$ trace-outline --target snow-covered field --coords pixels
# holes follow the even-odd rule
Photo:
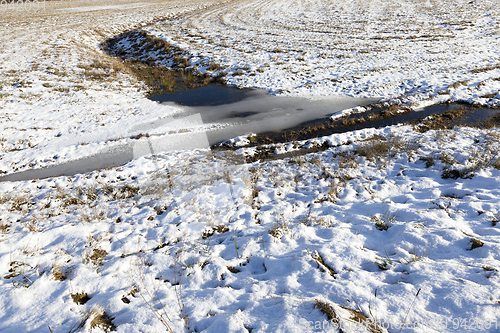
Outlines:
[[[280,93],[303,96],[342,94],[375,97],[393,97],[412,104],[437,98],[438,94],[447,99],[498,105],[498,94],[494,99],[480,97],[499,90],[500,64],[500,11],[497,1],[467,1],[463,0],[427,1],[396,0],[392,1],[316,1],[288,0],[284,1],[249,0],[228,3],[206,11],[192,13],[175,21],[160,23],[146,30],[192,52],[192,64],[199,64],[201,71],[216,62],[228,75],[228,82],[235,85],[267,88]]]
[[[272,146],[268,149],[292,154],[299,146],[331,146],[322,152],[280,160],[245,163],[245,157],[259,152],[251,148],[230,151],[190,150],[142,156],[125,165],[72,176],[0,184],[0,332],[86,332],[91,331],[148,332],[236,332],[400,332],[430,332],[498,332],[500,311],[500,225],[500,130],[465,128],[420,132],[409,126],[391,126]],[[180,113],[183,108],[155,103],[145,98],[146,86],[133,77],[120,61],[101,52],[98,43],[137,26],[191,53],[191,67],[222,76],[231,84],[269,89],[272,93],[308,97],[339,95],[380,98],[416,108],[442,101],[464,101],[493,106],[500,102],[500,15],[497,1],[345,1],[243,0],[219,2],[213,1],[66,1],[42,2],[37,9],[2,3],[0,21],[0,170],[5,174],[57,164],[130,142],[150,143],[148,136],[134,140],[146,124]],[[210,126],[197,124],[192,131],[210,130]],[[89,299],[83,305],[76,302],[85,293]]]

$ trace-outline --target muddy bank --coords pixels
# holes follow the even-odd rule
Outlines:
[[[202,73],[197,70],[197,66],[190,67],[191,63],[192,55],[175,46],[168,43],[164,40],[148,34],[139,28],[125,32],[104,41],[100,46],[102,50],[122,63],[138,80],[144,82],[147,87],[149,96],[159,95],[167,93],[176,92],[208,85],[213,83],[224,84],[223,80],[218,77],[213,77],[207,73]]]
[[[434,105],[419,111],[412,111],[405,109],[399,109],[395,106],[385,108],[381,107],[374,107],[368,112],[352,115],[335,120],[325,119],[320,119],[302,123],[296,127],[287,129],[277,133],[272,132],[257,134],[251,138],[251,146],[258,146],[267,144],[306,140],[338,133],[342,133],[367,128],[379,128],[399,124],[409,124],[414,126],[416,130],[423,132],[429,130],[450,129],[456,126],[467,126],[481,128],[492,128],[500,125],[500,109],[492,108],[478,107],[466,104],[451,103]]]

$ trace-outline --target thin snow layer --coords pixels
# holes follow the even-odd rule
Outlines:
[[[144,84],[133,77],[123,64],[103,53],[98,44],[124,31],[139,27],[161,17],[166,18],[206,6],[210,1],[171,1],[161,5],[148,2],[141,3],[141,8],[133,8],[124,1],[111,3],[113,10],[99,7],[90,12],[74,13],[70,9],[83,8],[87,5],[95,5],[94,1],[70,2],[43,2],[43,6],[22,8],[15,4],[2,4],[0,49],[0,174],[48,166],[87,156],[108,148],[130,144],[131,137],[148,132],[163,136],[172,129],[139,131],[136,127],[176,115],[181,111],[179,107],[161,105],[146,98]],[[117,10],[116,6],[129,6],[123,11]],[[183,129],[180,125],[176,130]]]
[[[98,304],[113,320],[118,332],[165,332],[165,328],[155,315],[155,299],[158,312],[176,333],[184,329],[180,314],[187,316],[190,332],[277,332],[338,331],[335,322],[344,325],[344,332],[369,332],[351,319],[358,312],[395,332],[404,321],[403,332],[496,332],[500,295],[500,252],[498,224],[500,216],[500,132],[470,129],[417,133],[407,126],[395,126],[382,129],[367,129],[323,138],[335,147],[319,153],[277,161],[245,164],[242,152],[213,154],[205,150],[154,155],[140,158],[122,167],[73,176],[31,181],[0,183],[1,202],[0,270],[5,278],[0,281],[0,330],[7,332],[45,331],[48,324],[54,332],[68,331]],[[329,304],[338,318],[332,322],[314,305],[319,301]],[[74,304],[70,295],[85,292],[91,298],[85,305]],[[67,277],[61,281],[56,278],[62,270]],[[90,330],[90,319],[84,323],[84,331]]]
[[[472,1],[464,0],[430,1],[392,0],[360,1],[247,0],[227,3],[208,10],[191,13],[176,20],[168,20],[144,29],[191,53],[191,64],[203,72],[207,70],[224,75],[228,82],[239,86],[267,88],[276,93],[298,96],[345,94],[353,96],[397,98],[411,104],[445,95],[448,100],[476,102],[482,104],[498,105],[499,100],[500,78],[500,8],[497,1]]]
[[[68,2],[48,1],[37,7],[18,7],[14,4],[2,3],[0,49],[0,174],[44,167],[77,159],[117,146],[129,145],[132,137],[142,133],[133,129],[179,113],[180,109],[172,105],[159,105],[146,99],[144,84],[136,80],[120,61],[103,53],[98,45],[107,39],[139,27],[168,41],[190,54],[191,67],[225,77],[230,84],[266,88],[272,92],[298,96],[333,96],[380,97],[391,103],[404,103],[414,108],[447,101],[465,101],[489,105],[498,105],[500,88],[498,7],[494,1],[375,1],[239,1],[169,1],[165,3],[118,1],[97,4],[91,0]],[[159,129],[153,133],[164,136],[170,132]],[[159,54],[151,53],[152,58],[159,58]],[[187,129],[199,131],[208,128]]]
[[[166,324],[175,332],[183,332],[186,318],[191,332],[277,332],[338,331],[334,326],[342,323],[344,332],[368,331],[353,321],[355,315],[397,327],[404,322],[403,332],[497,332],[499,294],[499,131],[464,129],[422,133],[396,126],[378,130],[370,129],[313,140],[311,146],[325,142],[334,147],[316,154],[279,161],[245,164],[244,154],[258,153],[245,148],[233,154],[199,150],[143,156],[124,166],[67,177],[0,183],[0,332],[104,331],[92,325],[98,308],[110,315],[117,332],[164,332]],[[466,100],[486,104],[498,104],[498,8],[493,1],[374,2],[276,1],[248,2],[172,1],[162,4],[146,1],[138,9],[126,1],[110,3],[74,2],[87,11],[74,14],[67,2],[44,1],[43,12],[18,11],[14,4],[1,3],[0,66],[0,170],[9,173],[59,163],[133,141],[150,148],[148,136],[140,136],[153,124],[165,124],[150,134],[162,135],[172,130],[167,126],[180,109],[147,101],[144,89],[121,65],[100,51],[99,42],[162,17],[170,20],[147,29],[192,53],[191,61],[203,72],[222,64],[231,84],[265,87],[292,95],[342,95],[397,97],[420,106],[440,100]],[[70,296],[86,292],[91,300],[77,305]],[[336,312],[332,322],[320,311],[321,305]],[[295,143],[273,147],[279,152],[294,150]]]

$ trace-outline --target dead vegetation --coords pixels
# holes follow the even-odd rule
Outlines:
[[[276,239],[280,239],[285,235],[290,235],[292,239],[293,237],[293,232],[289,225],[289,224],[282,216],[281,220],[277,220],[273,225],[273,226],[269,228],[269,234]]]
[[[441,177],[443,179],[471,179],[477,171],[492,167],[496,169],[500,169],[500,158],[498,157],[497,150],[495,143],[498,139],[487,139],[484,144],[471,147],[468,151],[469,155],[467,159],[460,161],[446,152],[441,153],[440,160],[444,165],[443,171]]]
[[[98,60],[94,60],[88,64],[79,64],[77,67],[83,70],[83,74],[85,79],[98,81],[104,81],[112,79],[117,79],[117,76],[121,73],[129,74],[128,68],[118,61],[111,58],[103,58]]]
[[[84,254],[84,256],[82,260],[84,264],[87,264],[94,268],[99,272],[104,264],[105,260],[105,257],[109,254],[104,250],[97,247],[93,247]]]
[[[16,195],[12,197],[11,197],[9,201],[10,201],[10,207],[9,209],[11,212],[16,211],[20,211],[25,210],[31,208],[29,207],[33,205],[32,199],[27,196],[20,195]]]
[[[106,332],[108,332],[116,330],[116,326],[114,325],[112,321],[114,318],[112,317],[103,310],[100,310],[94,317],[90,323],[90,329],[92,330],[96,328],[99,328]]]
[[[6,224],[0,223],[0,233],[5,233],[3,234],[7,233],[10,227],[8,224]]]
[[[317,120],[275,133],[268,133],[254,134],[249,140],[249,146],[257,146],[281,143],[286,143],[307,140],[336,133],[342,133],[354,130],[366,128],[387,126],[397,122],[397,118],[411,112],[410,108],[397,105],[386,106],[382,106],[378,104],[374,104],[364,107],[368,110],[361,115],[356,114],[344,116],[337,120],[325,119]],[[255,161],[261,159],[267,159],[269,153],[262,148],[250,161]],[[316,152],[322,147],[316,147]]]
[[[333,308],[329,303],[316,299],[314,302],[316,308],[318,308],[322,313],[326,315],[328,320],[337,324],[338,326],[338,319],[336,314]]]
[[[343,328],[343,324],[341,320],[345,320],[349,322],[352,322],[360,324],[370,332],[373,333],[383,333],[384,331],[378,324],[371,319],[367,317],[360,312],[349,308],[344,306],[336,305],[341,309],[349,313],[349,318],[341,318],[337,313],[332,305],[327,302],[316,299],[314,302],[314,306],[319,309],[322,313],[326,315],[328,320],[332,323],[338,328],[340,333],[347,333]]]
[[[211,227],[203,232],[202,237],[202,239],[206,239],[213,236],[216,231],[219,234],[221,234],[229,231],[229,229],[227,226],[223,225],[217,225],[219,226]]]
[[[137,254],[136,271],[130,274],[135,286],[129,294],[134,296],[137,292],[161,324],[163,325],[167,332],[173,333],[172,324],[173,324],[172,319],[168,314],[165,305],[161,300],[158,291],[159,286],[155,284],[155,280],[151,278],[152,286],[150,286],[145,268],[150,266],[150,262],[142,250],[141,252]],[[181,241],[181,248],[175,253],[174,260],[174,280],[172,284],[175,289],[175,293],[179,310],[179,317],[183,320],[186,331],[190,333],[189,324],[190,318],[186,315],[182,289],[182,254],[183,250]]]
[[[20,261],[15,260],[10,262],[9,267],[8,274],[4,276],[4,279],[10,279],[16,277],[20,275],[24,275],[26,273],[36,268],[26,262]]]
[[[475,74],[484,72],[489,71],[491,71],[500,68],[500,64],[496,65],[493,65],[480,68],[474,69],[471,72]]]
[[[181,49],[170,44],[160,38],[150,35],[143,31],[139,30],[131,30],[109,39],[101,44],[103,50],[121,61],[123,66],[139,80],[143,82],[148,86],[149,94],[153,95],[194,88],[206,85],[218,81],[207,74],[202,74],[192,67],[190,61],[190,55]],[[216,66],[212,63],[211,67],[213,71]]]
[[[78,305],[82,305],[89,301],[90,299],[90,298],[87,293],[83,292],[79,293],[74,293],[70,295],[74,303],[75,303]]]
[[[72,272],[73,271],[69,268],[65,266],[61,265],[54,265],[52,269],[52,274],[55,280],[59,281],[63,281],[67,279]]]
[[[408,158],[417,154],[420,147],[418,143],[405,140],[399,137],[392,137],[388,139],[380,137],[373,137],[360,145],[353,151],[354,153],[364,157],[371,162],[376,162],[383,161],[394,158],[397,154],[402,152],[407,154]]]
[[[414,129],[419,132],[424,133],[430,130],[434,130],[451,129],[456,126],[465,125],[473,125],[471,124],[467,124],[466,117],[468,115],[475,110],[473,106],[462,106],[456,109],[447,111],[440,114],[436,114],[429,116],[422,120],[421,119],[409,122],[409,124],[413,125]]]
[[[83,200],[80,200],[82,199],[75,197],[74,197],[66,199],[63,203],[62,206],[65,207],[73,205],[80,205],[84,204]]]
[[[322,271],[327,271],[331,277],[332,276],[335,280],[336,278],[337,272],[330,266],[327,264],[325,262],[323,258],[319,252],[315,250],[311,255],[314,261],[317,263],[319,269],[320,267]]]
[[[387,231],[392,225],[396,220],[397,214],[392,214],[388,212],[387,212],[383,214],[379,214],[372,216],[371,221],[372,222],[374,223],[376,228],[381,231]]]
[[[435,160],[433,156],[422,156],[424,157],[420,157],[420,160],[424,162],[425,162],[425,167],[428,168],[429,168],[435,165]]]
[[[81,320],[73,325],[69,331],[69,333],[75,333],[79,331],[84,328],[87,322],[92,318],[90,322],[90,332],[97,328],[101,329],[105,332],[108,332],[116,330],[116,326],[114,325],[112,321],[114,318],[110,316],[105,311],[101,306],[93,306],[90,310],[83,312]],[[53,330],[49,327],[50,333]]]
[[[471,251],[477,248],[479,248],[483,246],[485,244],[480,240],[476,238],[472,237],[471,236],[470,241],[471,246],[469,250]]]

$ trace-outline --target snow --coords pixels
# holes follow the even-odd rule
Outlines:
[[[140,7],[144,5],[144,4],[139,2],[139,3],[134,4],[130,5],[118,5],[98,6],[90,6],[80,7],[65,9],[58,9],[60,10],[64,10],[78,12],[96,11],[100,10],[111,9],[125,9],[129,8]]]
[[[465,101],[498,106],[498,99],[481,100],[480,96],[500,90],[498,61],[500,46],[498,2],[494,1],[471,1],[418,2],[402,0],[392,1],[254,1],[250,0],[189,15],[174,21],[167,20],[144,29],[190,52],[193,57],[190,62],[204,72],[212,62],[220,64],[228,83],[244,87],[250,86],[270,89],[274,92],[293,96],[344,95],[370,97],[398,98],[402,102],[411,105],[440,98],[440,94],[446,95],[448,101]]]
[[[204,72],[212,60],[223,65],[228,83],[269,89],[273,93],[319,99],[328,96],[376,97],[416,109],[439,102],[464,101],[497,106],[500,87],[498,63],[498,7],[494,1],[409,2],[401,0],[362,2],[240,0],[227,2],[191,1],[158,3],[143,1],[140,8],[127,1],[104,2],[44,3],[46,12],[17,12],[8,8],[0,20],[5,29],[0,37],[0,169],[7,174],[60,164],[124,145],[134,146],[134,160],[122,166],[53,178],[0,182],[0,332],[105,332],[105,326],[92,327],[99,313],[108,313],[117,332],[165,332],[167,324],[173,332],[186,331],[184,316],[192,332],[340,332],[367,332],[374,329],[354,321],[363,316],[378,324],[381,332],[408,332],[498,332],[499,304],[500,130],[465,128],[423,132],[401,125],[343,133],[301,142],[270,145],[264,149],[292,155],[301,147],[331,146],[323,151],[284,159],[246,163],[246,157],[258,154],[259,149],[244,147],[251,139],[251,133],[228,141],[237,151],[210,151],[204,133],[225,125],[202,124],[198,115],[178,119],[184,109],[173,104],[163,105],[145,99],[145,87],[99,50],[99,42],[126,30],[140,27],[177,45],[194,56],[190,62]],[[200,147],[169,146],[168,135],[200,136]],[[71,295],[86,292],[91,299],[83,305],[74,302]],[[320,304],[328,305],[337,317],[329,321]],[[346,114],[365,111],[362,106],[339,111]],[[101,79],[88,78],[85,71],[104,75]],[[72,9],[93,9],[75,14]],[[96,61],[107,62],[103,70]]]
[[[7,273],[11,260],[25,262],[38,269],[26,272],[31,284],[29,288],[14,289],[11,279],[4,279],[2,286],[3,304],[3,327],[24,331],[36,331],[49,324],[54,331],[68,329],[80,318],[79,311],[101,303],[112,316],[118,331],[162,331],[162,326],[139,296],[128,298],[132,301],[126,305],[120,300],[136,283],[141,288],[156,288],[176,330],[182,330],[173,284],[176,272],[174,255],[182,248],[182,294],[192,330],[212,332],[243,330],[245,326],[258,331],[302,331],[311,323],[325,320],[313,304],[317,299],[348,307],[369,314],[368,305],[379,321],[401,323],[417,291],[421,289],[407,321],[411,327],[402,331],[443,332],[436,323],[459,318],[492,324],[497,318],[499,252],[497,227],[492,223],[500,212],[498,204],[500,171],[490,166],[478,169],[470,179],[442,179],[444,153],[459,160],[453,167],[459,170],[475,160],[470,157],[499,149],[500,132],[464,129],[442,132],[417,133],[407,126],[376,130],[365,130],[354,133],[356,138],[377,136],[403,139],[404,147],[394,156],[371,161],[351,154],[352,167],[338,167],[343,163],[342,152],[353,152],[368,142],[338,133],[327,140],[351,142],[313,155],[271,162],[236,165],[206,151],[190,151],[141,157],[121,168],[96,171],[88,174],[18,183],[1,183],[2,192],[12,196],[21,195],[28,202],[18,211],[13,208],[13,200],[4,199],[2,221],[11,228],[2,237],[2,271]],[[67,281],[56,281],[52,276],[52,266],[59,262],[73,271]],[[95,265],[83,259],[96,248],[108,252],[103,262]],[[72,304],[70,292],[87,292],[91,298],[87,306]],[[336,273],[334,277],[313,259],[315,250]],[[126,198],[120,194],[125,185],[138,187],[138,194]],[[388,230],[377,230],[373,216],[390,221]],[[211,229],[224,224],[229,230],[206,237]],[[471,250],[471,238],[479,239],[485,245]],[[422,158],[435,157],[435,164],[427,168]],[[77,197],[83,201],[79,204],[67,204],[65,200]],[[96,191],[97,198],[91,199],[87,193]],[[24,310],[34,305],[38,313]],[[232,273],[227,267],[235,267],[239,272]],[[338,311],[340,318],[350,318]],[[421,148],[410,148],[417,142]],[[277,230],[274,238],[269,231]]]

